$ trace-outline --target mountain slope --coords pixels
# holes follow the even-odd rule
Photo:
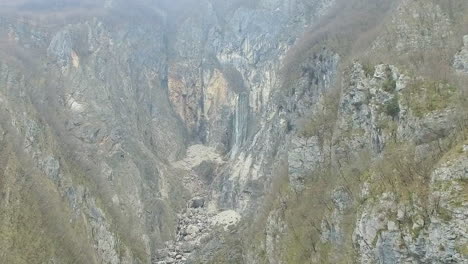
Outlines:
[[[467,99],[468,57],[466,2],[457,0],[425,1],[311,0],[205,1],[103,1],[5,1],[0,18],[0,198],[0,262],[14,263],[465,263],[467,258],[467,126],[468,118]]]

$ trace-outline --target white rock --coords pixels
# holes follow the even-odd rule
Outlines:
[[[405,215],[405,210],[403,208],[399,208],[397,212],[397,219],[401,221],[402,220],[404,219]]]
[[[233,210],[226,210],[216,215],[213,219],[213,224],[216,225],[220,226],[224,226],[224,229],[227,230],[229,226],[237,225],[241,218],[240,214]]]
[[[416,216],[412,228],[415,229],[423,227],[425,223],[423,218],[420,216]]]
[[[399,229],[397,224],[396,223],[392,221],[388,221],[387,225],[387,229],[390,231],[397,231]]]
[[[192,236],[196,235],[200,231],[199,227],[198,227],[195,225],[189,225],[187,229],[187,234]]]

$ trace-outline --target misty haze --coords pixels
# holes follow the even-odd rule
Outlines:
[[[0,0],[0,264],[371,264],[468,263],[468,0]]]

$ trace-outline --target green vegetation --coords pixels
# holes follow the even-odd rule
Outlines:
[[[410,200],[413,193],[424,200],[427,199],[430,174],[437,158],[428,158],[424,160],[420,160],[416,159],[415,146],[409,142],[398,142],[387,146],[383,154],[383,159],[376,165],[374,173],[376,178],[372,180],[376,184],[374,187],[375,194],[383,193],[389,191],[398,194],[401,199],[406,200]]]
[[[0,262],[5,263],[46,263],[54,255],[55,251],[53,240],[48,236],[44,235],[45,230],[43,221],[40,216],[41,214],[37,201],[30,196],[28,186],[18,186],[19,190],[10,190],[8,203],[13,202],[9,205],[3,203],[0,207],[0,238]],[[24,179],[25,174],[19,169],[9,167],[3,172],[9,175]],[[0,191],[6,191],[4,186]],[[10,180],[6,178],[2,180]],[[22,182],[17,182],[18,185]],[[14,165],[10,163],[9,166]]]
[[[395,91],[396,87],[396,81],[392,79],[387,79],[383,84],[382,86],[383,90],[387,92],[392,93]]]
[[[367,175],[369,160],[368,154],[363,153],[351,163],[344,163],[335,170],[327,166],[322,170],[318,170],[310,174],[303,182],[304,189],[298,190],[291,186],[286,174],[276,180],[271,193],[266,199],[265,213],[252,228],[254,232],[252,241],[256,241],[255,246],[259,256],[267,257],[263,249],[257,245],[263,245],[266,238],[264,232],[268,217],[274,215],[273,219],[278,219],[279,225],[287,228],[276,236],[278,248],[272,253],[286,263],[353,263],[356,253],[352,241],[352,236],[355,224],[361,184]],[[333,212],[339,209],[332,198],[336,194],[346,198],[346,205],[340,212],[341,217],[337,224],[333,219]],[[321,240],[325,233],[327,228],[331,232],[337,229],[342,231],[334,235],[342,238],[342,244],[337,244]]]
[[[397,95],[395,97],[387,101],[384,105],[385,109],[385,113],[393,118],[397,117],[400,111],[399,102]]]
[[[464,151],[463,152],[463,147],[466,143],[468,146],[468,140],[466,140],[466,136],[468,131],[464,130],[460,130],[462,131],[459,131],[459,137],[458,141],[462,142],[461,143],[454,147],[452,149],[445,153],[443,157],[441,158],[441,162],[445,162],[457,159],[458,158],[463,155],[466,155]]]
[[[0,170],[0,193],[7,193],[9,198],[0,203],[0,247],[0,263],[26,263],[48,263],[53,259],[62,263],[98,263],[93,257],[93,252],[87,239],[85,227],[78,221],[70,221],[71,214],[50,182],[44,181],[45,176],[36,170],[29,169],[31,166],[7,146],[0,151],[0,162],[2,166]]]
[[[303,119],[299,123],[299,134],[304,137],[310,137],[317,136],[322,144],[326,141],[330,141],[333,135],[334,127],[338,112],[340,96],[340,91],[337,89],[333,89],[326,93],[325,93],[321,101],[322,108],[313,115],[310,115]]]
[[[412,111],[415,116],[421,117],[428,113],[438,110],[441,110],[451,106],[453,107],[457,105],[456,101],[457,89],[446,82],[440,82],[419,80],[411,83],[408,88],[404,92],[404,97],[406,104]]]
[[[366,63],[362,63],[363,69],[366,77],[368,78],[372,78],[374,76],[375,72],[375,65],[374,67],[371,63],[367,62]]]
[[[354,253],[351,236],[355,221],[355,211],[352,193],[357,190],[358,185],[356,180],[352,185],[348,185],[352,180],[350,177],[348,183],[343,182],[341,176],[327,172],[314,174],[313,178],[307,180],[304,185],[305,189],[299,192],[289,187],[283,187],[277,198],[281,218],[285,223],[288,229],[281,235],[279,244],[281,247],[277,253],[285,263],[348,263]],[[331,215],[335,208],[331,195],[341,183],[345,185],[341,190],[350,196],[349,207],[343,212],[343,220],[340,224],[340,229],[343,230],[343,244],[348,246],[340,247],[339,253],[332,243],[321,241],[323,223],[332,229]],[[340,256],[335,258],[331,256]]]
[[[447,222],[451,221],[453,217],[452,216],[452,212],[445,208],[439,207],[437,209],[436,207],[436,212],[439,218],[440,217],[443,221]]]
[[[466,244],[459,246],[457,249],[458,252],[461,252],[459,253],[466,257],[468,257],[468,244]]]
[[[422,48],[418,51],[407,54],[402,54],[395,50],[395,45],[389,46],[389,50],[376,49],[379,54],[372,54],[372,59],[361,58],[364,73],[367,78],[373,77],[375,69],[374,65],[384,62],[394,64],[411,76],[422,76],[422,78],[411,83],[402,91],[396,92],[396,81],[392,76],[390,67],[386,72],[387,77],[382,84],[382,89],[394,97],[382,105],[382,111],[394,120],[383,120],[378,125],[384,132],[392,136],[393,142],[386,142],[381,159],[366,170],[361,168],[357,177],[351,173],[336,174],[329,171],[323,174],[315,172],[312,179],[305,180],[305,191],[298,193],[292,190],[282,193],[284,222],[291,228],[282,239],[284,262],[289,263],[338,263],[328,258],[331,245],[319,241],[322,223],[327,223],[332,207],[327,199],[331,191],[342,185],[349,187],[353,194],[353,185],[348,183],[352,180],[357,186],[364,182],[370,183],[370,202],[385,192],[395,193],[398,202],[408,205],[418,211],[418,217],[407,217],[398,222],[416,238],[425,227],[414,225],[422,220],[427,224],[431,213],[435,213],[445,221],[450,221],[452,213],[444,208],[433,208],[429,202],[430,186],[430,176],[435,165],[439,163],[444,153],[451,149],[453,144],[466,137],[467,117],[466,97],[461,90],[467,83],[456,78],[451,67],[451,59],[459,47],[460,34],[447,37],[447,50],[437,51]],[[449,108],[457,108],[457,135],[441,139],[437,142],[439,149],[427,157],[419,157],[413,142],[399,142],[397,136],[398,120],[394,119],[400,115],[400,105],[407,106],[416,117],[422,117],[428,113]],[[318,53],[323,46],[339,53],[351,44],[345,36],[338,34],[332,37],[319,31],[311,33],[308,40],[302,40],[288,55],[286,65],[294,64],[289,69],[286,86],[290,85],[298,75],[290,72],[295,65],[300,65],[307,56]],[[326,140],[334,137],[336,116],[325,106],[322,112],[305,118],[299,129],[299,134],[306,137],[317,136]],[[468,22],[463,12],[466,6],[465,1],[442,0],[434,3],[440,4],[445,12],[450,13],[449,17],[459,23],[462,16]],[[399,35],[389,26],[386,31],[395,41]],[[354,168],[355,160],[339,167],[343,170]],[[345,249],[345,259],[349,260],[353,251]],[[418,23],[424,24],[433,22],[422,18]],[[357,133],[351,130],[348,134],[350,139]],[[459,147],[453,155],[460,154]],[[357,30],[362,34],[370,32]],[[303,201],[315,201],[314,204]],[[336,175],[344,175],[343,179]],[[294,56],[295,51],[300,57]],[[336,249],[333,254],[339,254]],[[431,13],[426,10],[420,12]],[[353,28],[350,32],[357,32]]]
[[[458,27],[457,35],[449,36],[447,40],[447,50],[437,51],[423,48],[419,51],[402,54],[395,49],[395,45],[389,45],[388,50],[376,49],[378,53],[373,59],[360,58],[367,78],[373,77],[375,69],[374,65],[384,62],[394,64],[410,76],[422,76],[421,80],[413,81],[403,91],[396,92],[396,81],[392,76],[390,67],[386,72],[388,77],[382,84],[382,89],[394,96],[382,105],[382,111],[394,120],[380,120],[379,127],[387,134],[392,135],[392,142],[387,141],[380,158],[375,163],[358,166],[359,161],[352,159],[347,163],[341,160],[335,160],[338,168],[327,167],[321,171],[313,173],[304,183],[304,191],[295,191],[286,181],[280,189],[272,192],[278,197],[268,197],[270,205],[266,211],[279,210],[288,230],[284,231],[279,243],[282,247],[277,254],[283,257],[284,263],[340,263],[335,259],[329,257],[339,255],[342,261],[348,263],[353,261],[353,249],[345,247],[338,249],[320,240],[323,225],[331,225],[329,217],[334,208],[329,195],[339,187],[343,187],[353,200],[350,211],[344,212],[343,228],[345,232],[345,242],[350,240],[358,203],[377,201],[384,192],[394,193],[398,202],[413,207],[418,216],[407,216],[397,222],[415,238],[419,236],[431,214],[435,213],[445,221],[450,221],[453,213],[443,208],[433,208],[429,201],[430,189],[430,176],[435,166],[440,162],[443,155],[447,152],[457,155],[461,153],[458,146],[455,151],[451,147],[462,139],[466,139],[467,115],[466,94],[459,90],[467,84],[456,80],[450,63],[456,51],[461,34]],[[398,141],[397,130],[400,121],[395,119],[401,113],[400,105],[407,107],[417,117],[422,117],[428,113],[452,107],[456,109],[458,130],[452,135],[437,142],[439,149],[427,157],[420,157],[413,142],[409,141]],[[367,35],[352,39],[338,30],[336,35],[331,36],[319,30],[309,32],[289,53],[285,63],[285,88],[291,88],[300,75],[300,68],[306,59],[320,53],[323,47],[345,56],[350,56],[350,47],[355,43],[361,43],[360,38],[367,40],[372,39],[372,28],[363,26],[367,29],[342,27],[338,28]],[[312,116],[305,117],[299,127],[300,135],[306,137],[317,136],[322,142],[331,141],[338,144],[332,136],[335,132],[336,112],[335,103],[328,104]],[[444,12],[448,13],[450,18],[459,23],[461,18],[466,20],[466,1],[452,0],[433,1],[441,6]],[[360,201],[357,194],[365,181],[370,184],[370,195],[365,201]],[[396,41],[399,35],[392,26],[385,29],[392,41]],[[417,22],[427,28],[433,27],[433,21],[423,17]],[[362,131],[350,129],[346,138],[339,139],[346,140],[359,135]],[[263,228],[259,226],[260,231],[254,236],[260,245],[264,239]],[[325,23],[324,31],[337,25]],[[434,14],[424,9],[425,14]],[[424,0],[414,4],[425,4]],[[395,221],[397,216],[389,215]]]

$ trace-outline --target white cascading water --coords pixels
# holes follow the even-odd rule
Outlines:
[[[231,157],[234,157],[239,151],[247,136],[248,123],[249,113],[249,96],[245,93],[241,93],[238,97],[238,102],[236,108],[235,115],[233,121],[233,130],[234,132],[232,136],[232,140]]]

